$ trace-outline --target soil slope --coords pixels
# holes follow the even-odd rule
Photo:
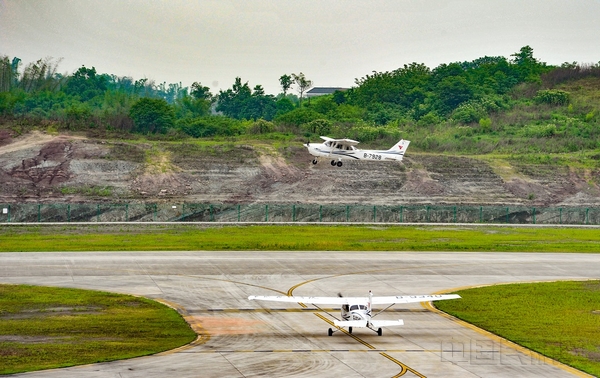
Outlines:
[[[519,164],[496,160],[492,164],[477,158],[424,154],[409,150],[402,163],[365,162],[344,162],[343,167],[332,167],[326,159],[315,165],[311,164],[311,158],[301,145],[278,151],[270,145],[233,143],[202,147],[188,143],[160,143],[118,142],[68,135],[51,135],[35,132],[16,138],[5,132],[0,137],[0,203],[31,202],[58,203],[79,202],[159,202],[216,203],[220,202],[249,203],[260,202],[283,203],[327,203],[388,205],[401,204],[433,204],[559,206],[597,206],[600,202],[600,191],[592,178],[599,173],[552,166]]]

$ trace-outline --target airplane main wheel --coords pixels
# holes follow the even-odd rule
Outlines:
[[[328,336],[332,336],[333,335],[333,331],[332,328],[329,328],[328,331]]]
[[[336,165],[336,161],[334,160],[332,160],[331,163],[332,166],[335,166]]]
[[[312,159],[312,164],[316,165],[318,162],[318,160],[314,159],[313,161]]]
[[[377,332],[378,336],[381,336],[382,334],[382,328],[378,328]]]
[[[349,327],[348,330],[349,333],[352,334],[352,329],[353,331],[352,327]]]
[[[337,167],[341,167],[342,166],[342,162],[340,161],[337,162]]]

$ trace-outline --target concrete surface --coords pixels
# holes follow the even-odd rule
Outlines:
[[[428,294],[459,287],[508,282],[580,279],[598,279],[600,256],[593,254],[358,252],[94,252],[74,253],[0,253],[0,282],[92,289],[139,295],[164,301],[177,308],[201,335],[194,344],[158,355],[114,362],[14,375],[18,377],[101,377],[143,378],[164,377],[332,377],[391,377],[395,376],[420,377],[565,377],[585,375],[527,351],[512,346],[462,323],[431,311],[421,304],[398,305],[380,316],[384,319],[404,319],[404,327],[385,328],[381,338],[368,329],[356,329],[351,336],[343,331],[327,337],[332,318],[327,311],[315,311],[313,305],[304,310],[299,304],[247,301],[248,295],[292,294],[296,295],[335,296],[339,292],[349,296],[365,295],[371,289],[375,295]]]

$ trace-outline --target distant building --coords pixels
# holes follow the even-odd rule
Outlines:
[[[335,87],[313,87],[313,88],[306,92],[306,97],[313,97],[332,94],[336,91],[345,91],[349,89],[347,88]]]

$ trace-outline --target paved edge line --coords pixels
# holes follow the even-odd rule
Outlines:
[[[432,302],[421,302],[422,306],[427,309],[457,323],[466,328],[468,328],[495,341],[499,342],[503,345],[511,348],[519,352],[527,354],[539,361],[546,363],[550,360],[553,361],[553,365],[560,369],[579,377],[594,378],[594,376],[546,356],[511,341],[460,319],[455,317],[440,310],[433,306]],[[438,291],[432,294],[445,294],[467,289],[516,283],[559,282],[555,280],[549,281],[521,281],[487,285],[481,285],[465,286],[452,289],[446,289]]]

